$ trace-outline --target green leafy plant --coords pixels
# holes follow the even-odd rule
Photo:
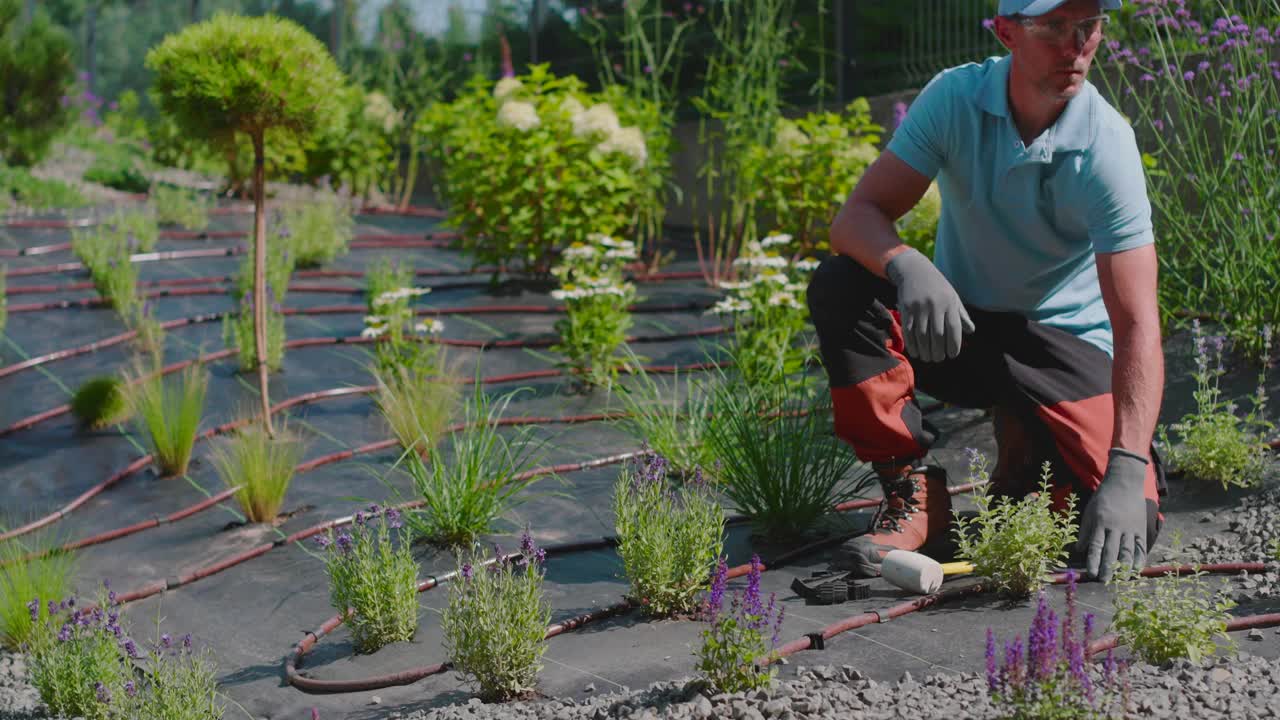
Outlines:
[[[112,717],[111,699],[125,695],[125,685],[132,680],[132,671],[125,661],[138,653],[132,640],[125,640],[132,651],[123,650],[121,638],[126,634],[119,624],[119,609],[112,593],[111,600],[100,596],[96,611],[85,614],[75,607],[74,597],[62,601],[47,599],[47,614],[39,620],[39,629],[32,633],[28,643],[28,672],[45,705],[55,714],[68,717],[82,717],[88,720],[107,720]],[[27,607],[33,619],[40,613],[41,597],[33,597]]]
[[[208,375],[202,365],[196,363],[183,370],[178,377],[168,381],[160,372],[148,372],[137,367],[126,380],[128,386],[127,395],[132,413],[151,447],[162,476],[183,476],[186,472],[202,415],[208,383]]]
[[[658,617],[692,613],[698,609],[706,581],[722,550],[725,519],[723,510],[698,470],[688,483],[677,484],[668,479],[668,460],[650,451],[639,461],[624,467],[614,488],[614,515],[618,538],[618,549],[630,586],[630,596],[640,603],[647,614]]]
[[[710,468],[714,460],[707,438],[711,427],[714,389],[709,383],[689,377],[681,384],[679,373],[674,373],[670,381],[660,383],[643,370],[638,359],[633,357],[631,363],[635,369],[631,376],[636,387],[616,385],[616,393],[626,414],[614,423],[638,442],[646,443],[671,463],[672,471],[691,478],[697,468]]]
[[[817,112],[795,119],[779,119],[768,143],[751,143],[741,164],[745,176],[741,182],[759,217],[775,218],[776,233],[784,233],[795,239],[789,246],[797,255],[806,256],[830,250],[828,233],[831,220],[867,168],[879,154],[876,148],[883,128],[872,122],[869,102],[859,97],[847,106],[844,113]]]
[[[955,516],[953,524],[958,556],[974,565],[976,574],[990,578],[997,589],[1014,596],[1029,596],[1045,584],[1047,575],[1052,566],[1067,559],[1070,545],[1076,538],[1076,497],[1074,493],[1065,496],[1065,507],[1055,512],[1051,490],[1051,470],[1047,461],[1043,468],[1039,491],[1019,500],[992,496],[985,484],[988,478],[985,457],[975,450],[969,449],[969,473],[971,482],[984,483],[972,495],[977,511],[976,517]]]
[[[745,590],[741,593],[734,593],[729,609],[722,607],[728,580],[728,568],[722,557],[714,573],[705,607],[705,616],[711,627],[702,631],[702,643],[698,651],[697,668],[706,682],[718,692],[730,693],[767,688],[772,684],[776,671],[772,666],[770,654],[775,650],[785,612],[784,607],[778,606],[772,593],[766,606],[761,597],[760,580],[762,565],[758,556],[753,554]]]
[[[48,532],[42,532],[0,542],[0,647],[10,651],[19,651],[23,645],[29,643],[40,624],[49,617],[47,608],[38,602],[34,606],[29,604],[29,598],[66,597],[70,591],[79,560],[74,553],[61,550],[61,544],[54,535]]]
[[[45,155],[53,139],[70,123],[70,109],[61,102],[71,87],[74,68],[71,38],[40,9],[28,23],[22,20],[23,8],[22,0],[0,0],[0,78],[4,78],[5,94],[0,106],[0,159],[11,165],[31,166],[38,163]]]
[[[351,530],[330,531],[315,540],[324,553],[332,606],[346,617],[357,652],[371,653],[390,643],[412,640],[418,623],[417,581],[417,564],[412,555],[409,536],[399,510],[372,505],[367,511],[357,511]]]
[[[1095,630],[1095,617],[1090,613],[1085,614],[1082,628],[1077,627],[1077,588],[1075,571],[1068,570],[1066,599],[1067,613],[1060,624],[1042,589],[1039,594],[1036,613],[1025,642],[1020,637],[1005,643],[1002,664],[998,658],[995,634],[988,628],[986,639],[986,675],[991,701],[1002,717],[1042,720],[1071,720],[1112,718],[1117,707],[1123,711],[1126,699],[1122,691],[1124,669],[1118,665],[1110,651],[1104,664],[1102,682],[1098,683],[1089,672],[1086,655]]]
[[[127,89],[120,93],[113,104],[103,116],[103,123],[117,141],[127,141],[139,145],[149,141],[148,123],[141,109],[141,98],[135,90]]]
[[[127,391],[122,380],[114,376],[99,376],[86,381],[71,398],[70,405],[73,414],[83,426],[92,429],[99,429],[129,420],[131,412],[127,397]]]
[[[415,273],[412,264],[402,260],[383,257],[372,264],[366,272],[366,305],[368,315],[375,316],[384,314],[400,315],[408,305],[408,299],[429,292],[429,288],[413,288]],[[404,290],[412,287],[415,292],[411,294]]]
[[[140,240],[114,225],[106,224],[87,233],[73,232],[72,246],[75,253],[89,271],[95,287],[100,296],[110,304],[122,318],[132,317],[136,312],[140,301],[137,295],[138,270],[132,259],[133,253],[141,249]]]
[[[194,231],[204,231],[209,225],[209,204],[200,194],[180,188],[161,185],[156,185],[151,188],[151,200],[159,223],[165,225],[175,225]]]
[[[720,281],[720,287],[730,292],[707,312],[729,317],[734,332],[728,345],[738,371],[751,384],[778,385],[802,369],[814,350],[797,346],[796,341],[804,330],[808,315],[805,295],[807,274],[817,267],[818,261],[811,257],[792,262],[780,251],[793,242],[792,235],[772,234],[760,241],[750,241],[733,264],[741,272],[739,281]]]
[[[632,323],[629,307],[635,298],[635,286],[623,279],[625,261],[637,258],[634,243],[592,233],[586,242],[573,242],[562,254],[561,262],[551,270],[560,281],[560,288],[551,292],[552,298],[566,302],[567,314],[555,323],[561,341],[551,349],[567,356],[564,364],[581,383],[588,387],[612,387],[619,370],[628,366],[628,358],[618,355],[618,349],[625,343],[626,333]]]
[[[1226,338],[1220,336],[1210,339],[1204,337],[1198,320],[1192,323],[1197,369],[1194,374],[1198,386],[1193,394],[1197,407],[1196,411],[1185,415],[1171,426],[1181,440],[1180,447],[1169,443],[1168,429],[1161,427],[1157,435],[1160,445],[1168,449],[1168,461],[1172,467],[1207,482],[1221,483],[1224,490],[1232,486],[1252,487],[1261,481],[1271,461],[1271,452],[1266,437],[1274,426],[1265,417],[1266,389],[1266,368],[1270,361],[1272,334],[1270,325],[1265,326],[1262,333],[1262,365],[1250,412],[1243,417],[1238,416],[1236,403],[1223,397],[1219,379],[1225,374],[1223,355]]]
[[[220,13],[210,20],[190,25],[147,52],[146,67],[155,73],[153,94],[161,111],[192,135],[211,139],[231,149],[237,135],[246,136],[253,148],[254,165],[253,192],[255,209],[253,325],[263,425],[272,433],[268,386],[266,269],[265,146],[271,130],[295,138],[308,138],[339,111],[332,90],[344,85],[344,78],[324,46],[300,25],[274,16],[245,17]]]
[[[128,143],[118,142],[104,147],[97,154],[93,162],[85,172],[83,177],[86,181],[96,183],[125,192],[136,193],[146,193],[150,187],[150,180],[146,174],[145,159],[139,149],[135,149]]]
[[[331,262],[339,256],[346,253],[353,236],[355,223],[349,204],[334,193],[323,193],[314,200],[283,209],[276,233],[288,248],[296,266],[304,268],[317,267]]]
[[[254,425],[240,428],[227,443],[215,447],[211,455],[214,466],[227,487],[238,487],[235,497],[249,522],[272,523],[278,515],[298,463],[303,453],[303,442],[283,425],[274,437],[267,434],[264,428]]]
[[[832,432],[830,407],[819,399],[809,399],[797,384],[770,386],[750,384],[731,378],[718,385],[714,399],[712,428],[705,439],[720,465],[713,473],[720,490],[740,511],[749,516],[759,533],[774,540],[797,539],[814,530],[814,523],[829,514],[836,504],[855,498],[871,484],[871,473],[850,476],[858,461],[851,451]]]
[[[289,281],[294,270],[296,257],[287,243],[272,243],[268,249],[264,272],[266,300],[272,306],[283,304],[287,296]],[[233,279],[233,300],[237,301],[242,308],[253,306],[254,258],[248,256],[241,263]]]
[[[342,109],[332,126],[306,146],[305,173],[308,178],[328,177],[337,184],[349,188],[354,196],[366,198],[377,192],[382,180],[393,166],[401,115],[385,94],[375,91],[369,92],[354,82],[334,92]]]
[[[490,530],[497,519],[525,500],[518,495],[534,481],[530,471],[538,460],[538,445],[531,439],[532,427],[520,427],[512,440],[504,436],[497,425],[515,394],[507,393],[494,402],[484,392],[482,383],[476,382],[473,398],[466,403],[463,420],[464,428],[453,434],[448,448],[431,453],[425,460],[417,453],[406,453],[403,460],[417,495],[425,504],[406,513],[406,521],[416,536],[438,544],[464,545]]]
[[[256,352],[253,307],[243,304],[237,312],[224,318],[223,337],[227,346],[236,348],[240,369],[244,372],[250,372],[257,368],[261,356]],[[274,308],[267,313],[266,338],[267,343],[265,359],[268,369],[273,372],[279,370],[282,366],[285,350],[286,335],[285,320],[283,313]]]
[[[644,196],[641,177],[648,162],[648,138],[643,127],[622,125],[630,111],[607,104],[602,96],[586,93],[577,77],[556,78],[545,65],[534,65],[527,75],[501,79],[496,86],[477,76],[455,102],[436,104],[418,123],[443,171],[442,193],[450,208],[450,224],[463,230],[462,246],[473,254],[476,263],[543,274],[549,271],[557,251],[596,232],[612,236],[635,224]],[[627,101],[620,97],[611,98],[614,103]]]
[[[90,204],[75,187],[59,180],[38,178],[25,168],[0,166],[0,197],[11,198],[14,204],[38,210],[79,208]]]
[[[123,694],[107,695],[107,703],[112,709],[112,717],[133,718],[140,720],[220,720],[224,714],[217,702],[217,662],[208,648],[196,649],[189,633],[179,640],[166,633],[161,633],[157,622],[157,639],[144,644],[145,650],[130,657],[145,666],[145,672],[124,683]]]
[[[895,222],[896,229],[903,242],[928,257],[933,258],[941,209],[941,196],[937,181],[931,183],[926,192],[915,206]]]
[[[477,694],[483,701],[502,701],[520,698],[533,692],[546,647],[545,636],[552,608],[543,596],[545,551],[537,547],[527,532],[522,536],[520,553],[515,557],[504,555],[496,547],[494,560],[488,561],[473,547],[466,556],[459,556],[457,569],[449,586],[448,603],[441,620],[445,648],[456,670],[477,689]]]
[[[416,336],[434,335],[442,332],[444,326],[438,319],[418,322],[411,301],[430,292],[430,287],[412,287],[413,267],[385,262],[369,271],[366,298],[368,313],[364,319],[363,338],[378,338],[382,340],[375,351],[380,372],[389,372],[402,365],[424,363],[428,367],[435,366],[430,354],[432,349],[415,347],[412,338]]]
[[[1160,578],[1142,578],[1129,569],[1113,581],[1115,611],[1110,626],[1126,646],[1148,663],[1160,665],[1176,658],[1186,658],[1197,664],[1218,652],[1218,642],[1222,641],[1227,652],[1234,650],[1234,643],[1227,632],[1227,623],[1232,617],[1229,611],[1235,607],[1227,584],[1217,591],[1210,588],[1204,573],[1199,571],[1184,575],[1169,573]]]

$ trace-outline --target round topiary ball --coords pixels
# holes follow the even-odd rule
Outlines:
[[[105,376],[90,379],[79,388],[72,398],[70,403],[72,412],[85,428],[98,429],[122,422],[128,419],[130,412],[122,381],[116,377]]]

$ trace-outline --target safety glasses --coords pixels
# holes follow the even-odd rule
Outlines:
[[[1057,20],[1042,21],[1030,18],[1024,18],[1019,21],[1031,34],[1039,39],[1056,44],[1064,42],[1069,39],[1074,39],[1078,46],[1083,46],[1100,36],[1104,27],[1110,22],[1110,17],[1105,14],[1072,22]]]

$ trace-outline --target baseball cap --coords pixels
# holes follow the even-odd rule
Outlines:
[[[1032,17],[1041,15],[1052,11],[1068,0],[1000,0],[997,13],[1002,16],[1015,15],[1015,14]],[[1100,6],[1102,10],[1115,10],[1121,7],[1123,0],[1100,0]]]

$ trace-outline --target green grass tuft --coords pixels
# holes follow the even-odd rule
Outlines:
[[[89,379],[75,392],[70,403],[72,412],[84,427],[92,429],[99,429],[129,420],[131,413],[123,382],[120,378],[111,376],[103,376]]]
[[[0,646],[13,652],[29,641],[37,625],[32,621],[28,604],[34,599],[39,599],[38,614],[41,620],[47,617],[47,600],[60,601],[71,594],[73,576],[77,566],[77,557],[72,553],[58,550],[62,543],[47,531],[0,542]],[[33,559],[26,559],[32,555],[41,556]]]
[[[236,432],[233,438],[212,450],[212,461],[219,475],[227,486],[240,488],[235,497],[250,522],[272,522],[278,514],[303,451],[303,444],[301,438],[289,432],[284,424],[277,428],[275,437],[271,438],[260,424],[254,423]]]
[[[186,472],[202,415],[208,383],[208,372],[199,363],[184,369],[178,378],[166,379],[158,373],[148,373],[135,369],[133,377],[139,380],[128,388],[127,397],[141,430],[150,443],[162,476],[183,476]]]

